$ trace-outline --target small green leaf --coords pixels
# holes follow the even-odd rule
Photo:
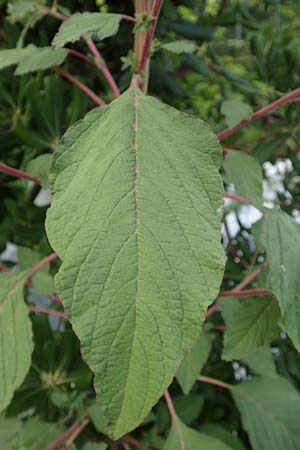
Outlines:
[[[12,23],[19,22],[25,23],[29,20],[33,18],[33,16],[41,16],[44,14],[37,9],[45,3],[43,0],[13,0],[8,3],[8,9],[9,19]]]
[[[84,33],[85,35],[97,40],[102,40],[117,33],[122,16],[120,14],[100,13],[95,13],[86,12],[82,13],[77,13],[71,16],[67,21],[63,22],[54,38],[52,45],[56,47],[63,47],[66,43],[78,41]]]
[[[31,362],[31,355],[33,348],[31,324],[28,314],[28,310],[24,300],[23,294],[24,284],[26,277],[24,272],[9,274],[0,274],[0,377],[1,381],[0,386],[0,411],[6,408],[12,398],[14,391],[20,386],[29,370]]]
[[[16,437],[20,431],[22,426],[22,421],[16,418],[10,418],[0,417],[0,446],[1,450],[10,450],[11,448],[11,443]]]
[[[29,418],[23,426],[17,436],[12,442],[12,446],[7,450],[40,450],[44,449],[58,437],[64,430],[60,425],[52,423],[42,422],[35,417],[33,418]]]
[[[68,49],[54,49],[50,47],[35,47],[29,54],[26,58],[22,58],[22,59],[19,63],[17,68],[15,72],[16,75],[21,75],[35,71],[47,69],[54,66],[58,66],[62,64],[66,58],[68,54]]]
[[[194,383],[209,355],[211,348],[212,343],[209,335],[204,332],[202,332],[190,351],[186,353],[182,362],[177,372],[176,377],[184,393],[188,394],[193,386]]]
[[[197,45],[193,42],[186,40],[180,40],[171,42],[162,45],[162,48],[168,51],[176,54],[187,53],[192,53],[197,49]]]
[[[191,425],[199,416],[204,404],[204,397],[198,394],[189,394],[187,395],[181,395],[174,397],[173,401],[175,409],[177,413],[180,420],[187,425]]]
[[[48,188],[49,182],[49,173],[51,164],[52,156],[53,155],[48,154],[44,154],[37,157],[30,161],[29,162],[26,167],[26,171],[30,176],[39,178],[41,180],[41,184],[44,189]]]
[[[254,450],[295,450],[300,448],[300,430],[299,426],[300,416],[300,397],[297,391],[286,379],[279,377],[275,378],[257,377],[233,387],[231,389],[234,398],[241,413],[243,426],[249,435],[250,441]]]
[[[248,104],[243,102],[239,100],[227,100],[222,103],[221,109],[221,113],[225,115],[226,121],[229,127],[232,127],[241,121],[250,119],[253,113],[252,108]]]
[[[53,247],[63,261],[56,279],[57,287],[74,330],[81,340],[82,354],[96,376],[95,386],[108,420],[108,433],[117,438],[137,426],[144,419],[170,383],[184,354],[193,344],[198,336],[200,323],[204,320],[206,308],[217,297],[223,273],[224,256],[220,240],[220,217],[223,205],[223,191],[219,168],[221,156],[219,144],[208,126],[199,120],[176,110],[143,93],[133,86],[108,106],[95,109],[66,134],[54,156],[51,177],[53,200],[47,214],[47,234]]]
[[[241,151],[229,150],[224,160],[223,165],[228,178],[228,182],[234,184],[236,193],[249,199],[258,209],[262,209],[263,204],[262,171],[260,165],[256,159],[249,155]]]
[[[277,324],[279,320],[280,316],[279,308],[273,299],[263,297],[261,298],[250,298],[239,303],[235,313],[232,315],[231,320],[226,322],[226,330],[224,338],[224,348],[222,358],[226,360],[239,359],[243,358],[259,347],[267,344],[279,335],[279,328]]]
[[[277,376],[274,358],[270,348],[268,347],[260,347],[254,351],[243,358],[243,362],[249,366],[252,372],[258,375],[266,376],[272,378]]]
[[[225,443],[229,447],[233,450],[245,450],[245,448],[241,441],[236,437],[236,433],[233,433],[233,432],[218,425],[214,423],[207,423],[198,430],[202,433],[203,433],[207,434]],[[232,430],[235,431],[237,430]]]
[[[27,57],[33,53],[36,47],[34,45],[30,45],[28,46],[23,48],[19,48],[9,49],[0,50],[0,70],[11,66],[19,64],[22,60],[27,58]]]
[[[213,437],[203,433],[200,433],[186,426],[177,418],[173,420],[173,422],[171,430],[166,442],[162,450],[233,450],[221,441]]]
[[[89,409],[90,417],[90,418],[94,426],[99,433],[105,433],[105,428],[106,430],[105,423],[105,419],[102,407],[101,406],[98,402],[93,402]]]

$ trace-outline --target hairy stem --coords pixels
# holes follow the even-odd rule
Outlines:
[[[278,108],[288,103],[296,97],[299,97],[300,93],[300,88],[297,88],[288,94],[275,101],[268,105],[255,112],[249,120],[244,119],[234,126],[226,129],[217,135],[219,140],[225,139],[226,138],[239,130],[243,127],[257,120]]]
[[[145,39],[144,45],[140,61],[139,60],[138,71],[139,73],[143,72],[149,58],[151,45],[152,40],[157,23],[160,12],[163,2],[163,0],[154,0],[153,3],[152,7],[152,11],[151,13],[153,18],[150,30],[148,30],[146,34]]]
[[[84,84],[67,72],[62,69],[58,67],[52,67],[52,70],[61,76],[69,81],[76,86],[95,102],[98,106],[104,106],[105,102],[96,94]]]

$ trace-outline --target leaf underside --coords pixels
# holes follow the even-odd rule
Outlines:
[[[33,348],[31,324],[28,314],[28,310],[25,304],[23,296],[23,288],[25,280],[24,272],[14,274],[1,274],[0,277],[0,376],[0,413],[9,404],[12,398],[14,390],[18,388],[23,381],[30,367],[31,361],[31,355]]]
[[[108,421],[107,433],[117,438],[134,428],[140,423],[171,382],[182,357],[199,335],[199,328],[207,307],[217,296],[223,272],[224,256],[220,240],[220,215],[223,204],[223,185],[219,174],[220,158],[220,147],[215,137],[206,124],[145,95],[137,88],[132,87],[108,106],[94,110],[67,132],[55,155],[50,180],[54,199],[47,218],[47,232],[51,244],[63,262],[56,279],[58,289],[74,329],[81,340],[83,356],[95,374],[95,386]]]
[[[82,13],[78,13],[73,15],[66,21],[62,23],[57,34],[55,36],[52,44],[56,47],[63,47],[66,43],[78,41],[84,34],[97,40],[102,40],[117,33],[122,16],[120,14],[104,13],[97,13],[86,12]]]

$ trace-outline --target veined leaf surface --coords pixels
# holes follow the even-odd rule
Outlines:
[[[31,361],[31,355],[33,348],[31,324],[28,315],[28,310],[24,302],[23,293],[25,278],[25,272],[10,274],[1,274],[0,277],[0,381],[0,411],[6,408],[11,400],[14,390],[18,388],[23,381],[30,367]]]
[[[55,155],[50,179],[53,195],[53,202],[47,216],[47,232],[51,243],[63,262],[57,277],[57,287],[75,331],[81,340],[83,356],[96,375],[95,386],[108,421],[108,433],[118,438],[139,424],[169,385],[184,354],[198,337],[200,324],[204,317],[206,308],[217,296],[223,272],[224,257],[220,239],[220,214],[223,204],[223,189],[219,169],[221,156],[219,144],[207,125],[144,94],[137,87],[132,87],[109,105],[92,111],[66,134]]]
[[[83,12],[85,13],[78,13],[73,15],[61,25],[58,32],[55,36],[52,44],[57,47],[61,47],[70,42],[74,42],[80,39],[83,34],[87,34],[88,36],[98,40],[102,40],[117,33],[122,16],[119,14]]]

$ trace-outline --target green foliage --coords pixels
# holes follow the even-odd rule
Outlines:
[[[90,37],[98,40],[102,40],[117,33],[121,18],[121,14],[112,14],[90,13],[86,12],[81,14],[76,14],[72,16],[60,26],[58,33],[54,36],[53,45],[57,47],[63,47],[66,43],[78,41],[83,34],[85,34]]]
[[[134,13],[134,2],[104,0],[88,1],[0,0],[1,17],[0,72],[0,268],[0,371],[0,450],[45,450],[59,436],[62,448],[73,450],[172,450],[296,450],[300,449],[299,422],[300,351],[299,302],[300,119],[299,90],[286,102],[285,95],[300,86],[299,31],[299,6],[297,1],[250,0],[230,2],[214,0],[164,1],[150,48],[151,63],[138,75],[143,50],[141,33],[148,34],[154,19],[151,10]],[[211,130],[222,137],[224,129],[247,121],[255,111],[256,120],[218,142]],[[59,256],[28,277],[28,271],[55,250]],[[224,186],[228,194],[247,198],[252,205],[222,199]],[[13,176],[14,168],[40,180],[40,184]],[[167,386],[175,411],[161,396]],[[95,94],[108,105],[94,110]],[[221,225],[227,265],[223,274],[224,252],[221,246]],[[283,97],[275,109],[260,109]],[[50,70],[61,65],[64,72]],[[49,240],[45,231],[46,213]]]
[[[54,157],[51,176],[53,200],[47,219],[47,233],[52,246],[59,254],[63,262],[56,279],[59,291],[76,333],[81,338],[84,357],[96,375],[95,384],[108,419],[108,431],[118,438],[135,426],[143,419],[171,381],[182,355],[195,341],[199,322],[203,319],[205,310],[217,294],[223,270],[223,251],[220,245],[218,212],[222,204],[222,187],[218,168],[220,152],[216,139],[205,124],[142,94],[138,88],[132,87],[108,107],[96,109],[66,135]],[[86,295],[87,276],[98,280],[91,291]],[[166,132],[173,125],[177,131],[173,136]],[[100,355],[96,342],[102,342]],[[93,261],[102,260],[98,268]],[[79,256],[78,262],[74,267],[74,259]],[[118,357],[122,347],[122,361]],[[77,216],[74,209],[80,205]],[[201,184],[194,182],[196,176]],[[191,231],[190,223],[197,234]],[[188,267],[189,277],[185,276]]]
[[[279,331],[278,322],[280,317],[279,308],[272,298],[263,298],[257,299],[251,298],[236,304],[235,310],[230,321],[226,321],[226,325],[229,329],[225,332],[224,341],[224,349],[222,357],[226,360],[238,359],[242,359],[261,346],[268,344],[279,335]]]
[[[300,416],[300,400],[298,392],[295,389],[288,381],[280,377],[274,378],[262,378],[258,377],[234,387],[232,391],[235,400],[241,412],[243,424],[248,433],[253,446],[256,450],[263,450],[267,447],[271,450],[280,450],[284,448],[288,450],[294,450],[299,448],[300,442],[300,434],[298,425]]]
[[[31,326],[29,320],[27,308],[23,301],[23,286],[25,278],[24,271],[17,274],[0,275],[0,340],[1,344],[0,351],[0,359],[1,363],[0,370],[1,379],[0,398],[0,411],[2,411],[9,403],[16,388],[18,388],[23,381],[30,367],[31,359],[31,353],[33,349]]]

